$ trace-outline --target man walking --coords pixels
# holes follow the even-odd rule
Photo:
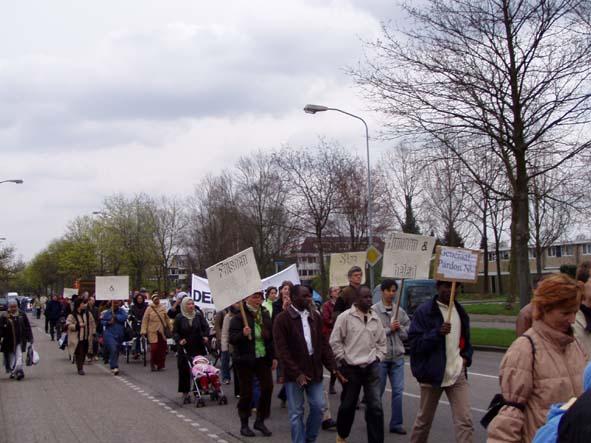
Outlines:
[[[457,442],[468,443],[473,441],[473,427],[469,402],[469,387],[467,381],[467,369],[471,364],[473,351],[470,341],[470,333],[469,318],[464,309],[457,301],[450,307],[451,283],[437,280],[436,286],[438,294],[431,300],[424,303],[415,311],[409,331],[411,366],[412,372],[420,384],[420,405],[411,435],[411,443],[426,443],[441,394],[445,391],[450,404]],[[450,308],[452,311],[451,323],[445,322]]]
[[[384,358],[387,352],[386,335],[381,321],[376,312],[371,309],[372,301],[372,295],[369,287],[361,285],[353,306],[337,317],[330,339],[330,343],[336,359],[340,366],[340,373],[347,380],[344,384],[337,419],[337,443],[345,442],[350,433],[354,418],[360,392],[363,387],[366,403],[365,417],[367,430],[367,443],[382,443],[384,439],[384,432],[383,413],[380,392],[380,373],[379,364]]]
[[[335,360],[326,338],[322,332],[322,320],[318,312],[311,308],[312,296],[309,288],[301,285],[295,285],[291,290],[290,296],[292,303],[287,309],[277,316],[273,328],[273,334],[276,354],[281,365],[285,382],[291,428],[291,435],[292,443],[304,443],[316,441],[322,421],[324,400],[323,389],[323,365],[332,373],[337,374]],[[304,392],[308,398],[309,413],[306,425],[304,425]]]
[[[48,333],[50,334],[51,342],[55,340],[56,329],[58,320],[62,314],[63,309],[63,305],[58,301],[58,297],[55,294],[51,296],[51,299],[47,303],[45,311],[46,320],[48,321],[49,325],[49,329]],[[59,336],[59,330],[58,333]]]
[[[333,310],[332,315],[333,323],[339,315],[350,308],[357,297],[357,293],[361,285],[362,275],[362,269],[358,266],[352,266],[347,274],[349,282],[349,285],[343,288],[341,295],[336,301]]]
[[[399,308],[397,313],[393,301],[398,289],[398,285],[394,279],[386,279],[381,282],[382,301],[375,304],[372,308],[381,320],[386,332],[387,344],[387,352],[384,360],[380,362],[381,393],[383,397],[388,379],[392,388],[391,405],[391,417],[389,425],[389,432],[402,435],[407,433],[403,426],[403,415],[402,404],[404,385],[404,347],[403,340],[407,339],[411,320],[403,309]]]

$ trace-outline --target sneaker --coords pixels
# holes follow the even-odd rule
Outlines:
[[[80,370],[79,369],[78,374],[82,376],[85,375],[85,371],[84,370]]]
[[[19,381],[23,379],[24,377],[24,372],[21,370],[16,373],[16,380]]]
[[[112,368],[112,372],[114,376],[120,375],[119,374],[119,370],[118,368],[114,368],[113,370]]]
[[[335,428],[337,425],[336,421],[334,419],[330,418],[331,419],[324,420],[321,425],[322,429],[324,430],[328,430],[332,428]]]
[[[406,435],[407,433],[407,431],[401,426],[399,427],[391,428],[389,432],[392,433],[400,435]]]
[[[336,443],[347,443],[347,440],[341,437],[337,434],[336,439]]]

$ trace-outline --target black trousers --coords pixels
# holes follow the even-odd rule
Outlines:
[[[337,431],[340,437],[346,439],[350,434],[351,428],[353,424],[360,392],[363,387],[366,404],[365,417],[368,443],[384,443],[384,422],[381,395],[381,387],[379,369],[379,363],[377,361],[365,367],[345,365],[340,369],[344,376],[349,381],[343,385],[343,391],[341,395],[341,403],[339,407],[337,419]]]
[[[53,339],[54,341],[56,332],[57,324],[57,320],[49,320],[49,333],[51,337],[52,341]],[[58,334],[59,336],[59,331]]]
[[[88,350],[89,343],[88,340],[80,340],[76,348],[74,353],[76,365],[78,370],[82,370]]]
[[[253,396],[253,377],[256,376],[259,381],[261,393],[257,409],[257,419],[263,420],[269,417],[270,411],[271,400],[273,389],[273,383],[272,370],[267,359],[263,358],[256,358],[254,365],[239,363],[241,362],[234,362],[239,381],[240,389],[240,398],[237,406],[239,415],[241,419],[250,417],[251,413],[251,404]]]

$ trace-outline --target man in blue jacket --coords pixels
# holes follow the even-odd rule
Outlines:
[[[420,384],[420,407],[413,428],[410,441],[414,443],[422,443],[427,442],[430,430],[440,397],[445,392],[451,406],[456,437],[456,441],[464,443],[473,441],[473,428],[469,400],[469,387],[467,381],[467,369],[471,364],[473,351],[470,341],[469,317],[456,299],[452,308],[451,323],[446,321],[450,307],[451,282],[436,281],[437,296],[421,305],[415,312],[409,330],[411,365],[412,373]]]

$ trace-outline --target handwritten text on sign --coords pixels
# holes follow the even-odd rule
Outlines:
[[[215,300],[215,306],[219,309],[223,309],[244,298],[252,294],[261,290],[261,279],[259,274],[252,247],[233,256],[206,269],[209,284],[213,296]]]
[[[435,242],[435,237],[400,233],[390,233],[386,239],[382,273],[382,277],[387,277],[399,279],[424,279],[429,278],[429,266]]]
[[[365,273],[366,251],[359,252],[335,253],[330,255],[330,286],[345,286],[349,284],[348,276],[347,275],[349,270],[354,266],[359,266],[362,271],[362,281],[365,281]]]
[[[436,278],[440,280],[467,282],[473,282],[477,281],[479,252],[471,250],[457,248],[441,247],[439,251],[437,267]]]

